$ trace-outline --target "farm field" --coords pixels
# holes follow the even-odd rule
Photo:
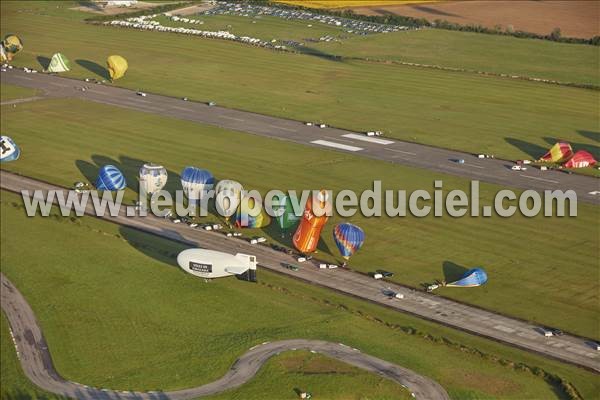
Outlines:
[[[277,2],[288,4],[314,8],[337,8],[350,7],[373,6],[379,6],[402,5],[411,4],[432,3],[440,0],[299,0],[277,0]]]
[[[417,4],[365,5],[351,8],[355,13],[370,15],[385,15],[390,13],[418,18],[425,18],[431,21],[441,19],[464,25],[477,24],[493,28],[498,25],[505,29],[510,25],[515,30],[520,30],[542,34],[548,34],[555,28],[560,28],[563,36],[585,38],[589,38],[600,35],[600,27],[597,22],[600,15],[600,2],[583,0],[562,0],[546,1],[524,0],[497,0],[493,1],[476,0],[472,1],[441,1],[429,4]]]
[[[57,369],[66,378],[91,385],[129,390],[133,389],[158,390],[199,385],[221,376],[238,356],[252,346],[265,341],[297,337],[338,341],[428,375],[444,386],[453,398],[558,398],[562,392],[539,376],[542,369],[569,382],[586,398],[599,389],[595,374],[428,323],[399,313],[310,286],[261,270],[258,285],[231,279],[222,279],[208,284],[174,267],[172,257],[184,246],[92,218],[25,218],[18,195],[2,191],[2,269],[28,299],[43,329]],[[353,370],[344,365],[304,353],[284,353],[273,360],[247,386],[217,397],[232,399],[293,398],[292,387],[318,388],[327,399],[352,399],[367,395],[377,398],[403,398],[405,392],[378,377]],[[2,324],[2,369],[2,397],[29,390],[18,383],[24,379],[18,369],[4,318]],[[527,372],[524,366],[540,368],[535,373]],[[450,368],[459,358],[462,368]],[[23,240],[31,245],[22,247]]]
[[[108,54],[122,54],[128,58],[130,66],[127,76],[119,81],[117,85],[204,101],[211,100],[221,105],[300,120],[322,121],[334,126],[360,131],[378,129],[395,138],[461,150],[492,153],[499,157],[513,159],[538,157],[558,138],[572,142],[580,148],[597,153],[597,110],[598,92],[550,85],[392,65],[382,65],[359,61],[333,61],[323,57],[280,53],[230,42],[192,38],[178,35],[85,25],[69,10],[46,10],[47,4],[32,3],[22,12],[17,12],[20,3],[2,2],[2,33],[10,31],[21,32],[27,46],[15,61],[15,65],[41,65],[58,47],[73,61],[74,69],[65,76],[80,78],[105,76],[104,62]],[[157,50],[164,49],[166,57],[157,57]]]
[[[178,172],[189,164],[209,169],[217,179],[236,179],[247,189],[257,189],[263,193],[272,189],[318,189],[324,187],[334,190],[349,189],[359,193],[371,187],[374,179],[382,179],[384,189],[404,190],[432,189],[434,179],[442,179],[446,191],[458,188],[468,191],[467,180],[340,153],[301,146],[241,133],[75,100],[45,100],[2,109],[3,127],[23,149],[19,163],[6,164],[5,169],[66,186],[80,180],[94,182],[99,166],[112,163],[123,171],[128,182],[135,186],[139,167],[146,161],[159,162],[167,168],[170,176],[167,187],[171,191],[179,187]],[[352,258],[351,267],[366,272],[382,267],[396,272],[395,280],[418,288],[423,283],[445,278],[471,267],[483,265],[492,278],[485,287],[472,290],[442,289],[439,294],[526,319],[554,326],[589,337],[600,337],[597,322],[598,281],[587,278],[597,273],[596,257],[598,249],[598,207],[579,203],[577,218],[528,218],[517,216],[510,218],[425,218],[405,217],[400,219],[352,217],[352,221],[363,227],[367,236],[366,245]],[[318,256],[341,262],[331,234],[331,227],[342,219],[334,217],[323,234]],[[492,197],[500,187],[481,184],[481,204],[492,204]],[[282,240],[278,228],[272,227],[263,232],[275,241],[290,245],[290,236]],[[133,199],[135,193],[129,188],[126,197]],[[163,132],[169,132],[169,140],[165,141]],[[548,263],[548,259],[565,261]],[[59,141],[55,135],[59,130],[61,134]]]

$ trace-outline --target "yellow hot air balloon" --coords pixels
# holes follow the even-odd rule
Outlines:
[[[4,39],[0,48],[0,58],[1,62],[11,61],[15,54],[23,49],[23,45],[21,39],[17,36],[13,34],[8,34]]]
[[[118,55],[112,55],[107,58],[107,64],[111,79],[111,80],[115,80],[120,78],[124,75],[128,68],[128,64],[126,60],[122,57]]]

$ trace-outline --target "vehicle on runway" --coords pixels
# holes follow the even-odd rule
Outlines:
[[[139,91],[137,92],[136,93],[136,94],[142,97],[146,97],[147,95],[145,92]]]
[[[210,107],[216,106],[216,103],[212,101],[211,101],[206,104]]]
[[[382,274],[381,275],[386,278],[393,277],[394,273],[392,272],[380,269],[378,269],[377,268],[376,273]]]
[[[511,170],[519,171],[523,171],[527,170],[527,167],[526,167],[519,165],[513,165],[511,168]]]
[[[308,126],[313,126],[313,123],[311,122],[305,122],[305,125]]]
[[[183,97],[182,100],[184,101],[188,101],[188,98],[187,97]]]
[[[322,128],[327,128],[327,125],[325,124],[320,124],[319,127]]]
[[[283,267],[292,271],[299,271],[300,267],[294,264],[288,263],[282,263],[282,267]]]
[[[381,131],[369,131],[365,133],[367,134],[366,135],[371,137],[376,136],[382,136],[383,134],[383,132]]]

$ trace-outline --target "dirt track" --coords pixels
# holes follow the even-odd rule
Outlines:
[[[557,27],[561,29],[563,36],[589,38],[600,34],[600,0],[555,0],[551,1],[515,0],[508,0],[486,1],[474,0],[476,1],[453,1],[434,3],[382,6],[362,7],[351,8],[357,13],[371,15],[397,14],[432,20],[441,19],[461,24],[478,24],[489,27],[500,25],[505,28],[510,24],[516,29],[541,34],[547,34]]]

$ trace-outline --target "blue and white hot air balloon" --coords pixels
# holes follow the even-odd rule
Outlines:
[[[167,182],[168,175],[166,170],[163,166],[151,163],[146,163],[140,168],[139,172],[140,190],[149,195],[158,192],[164,188]]]
[[[20,149],[14,141],[10,137],[6,136],[0,136],[0,162],[7,162],[14,161],[18,159],[20,155]]]
[[[112,165],[106,165],[102,167],[101,166],[98,177],[96,180],[95,185],[98,190],[102,190],[115,191],[122,190],[126,188],[126,181],[124,176],[120,170],[116,167]]]
[[[335,226],[333,233],[334,240],[343,258],[347,260],[363,245],[365,238],[364,231],[359,227],[350,223],[342,223]]]
[[[185,194],[190,201],[199,201],[202,197],[202,193],[211,190],[215,184],[215,180],[212,174],[206,170],[189,166],[182,171],[181,178],[181,183]]]

